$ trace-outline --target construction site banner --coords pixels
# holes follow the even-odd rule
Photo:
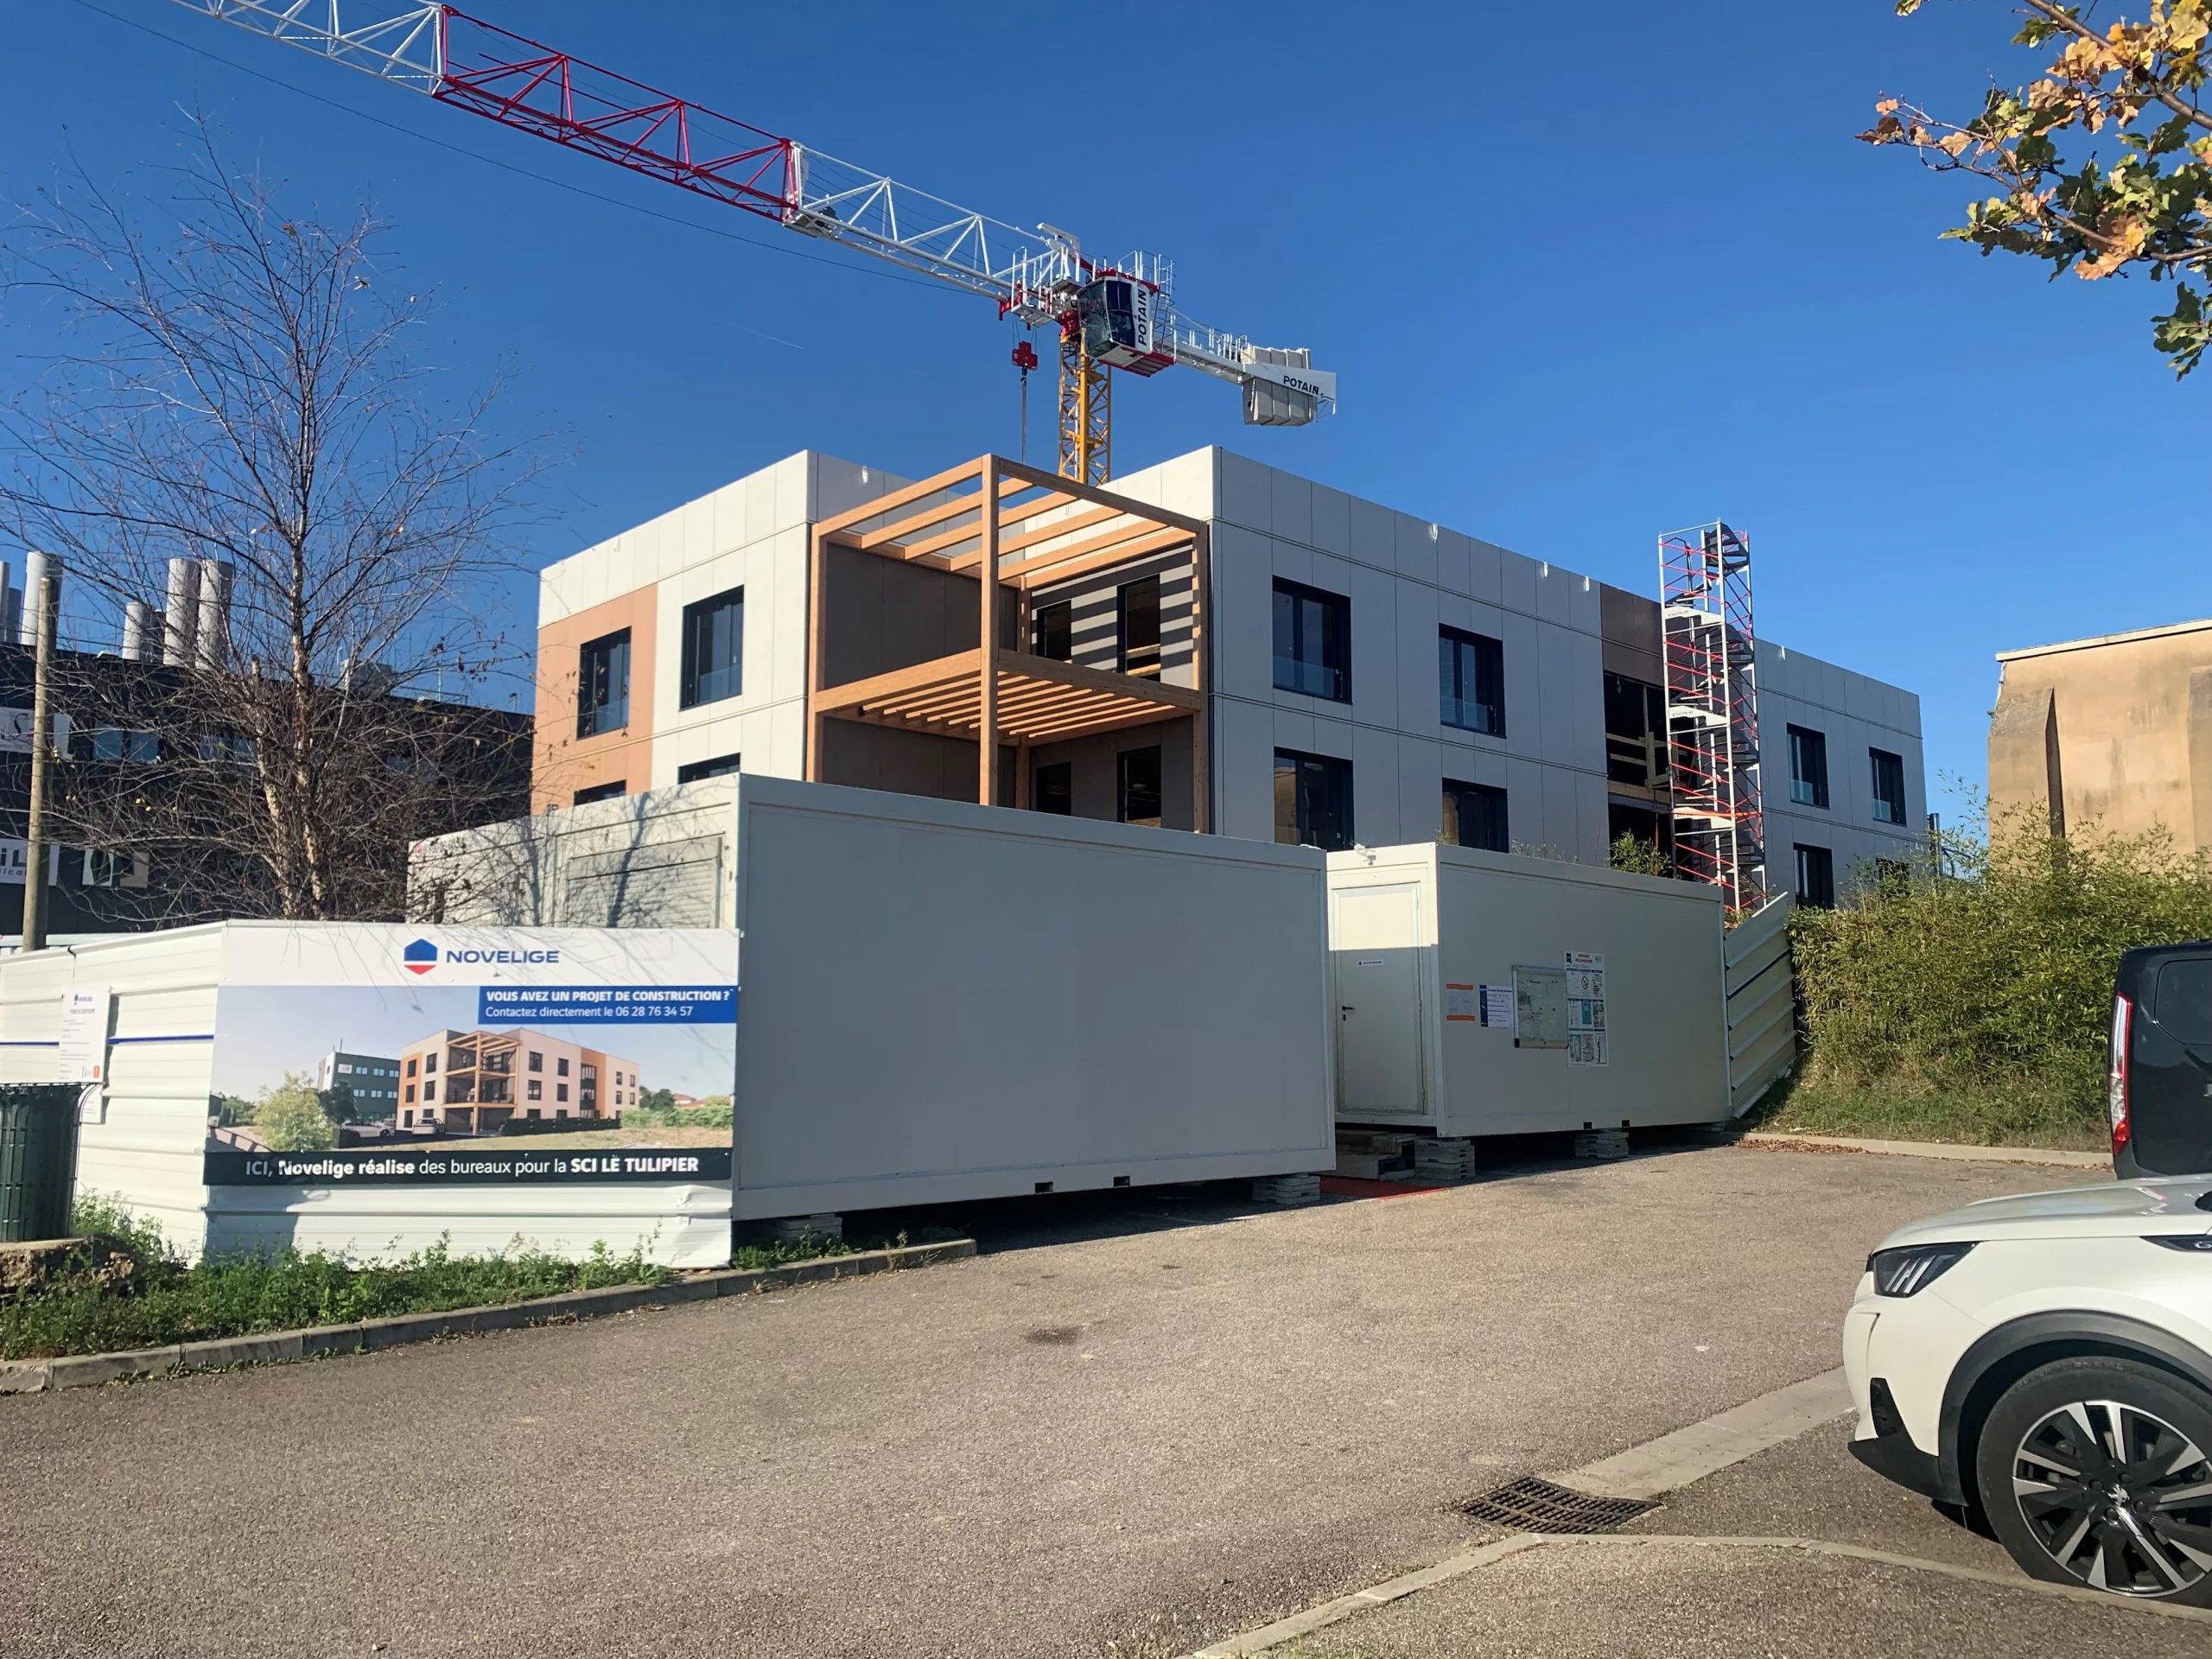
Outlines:
[[[204,1180],[210,1187],[728,1182],[731,1177],[737,998],[737,935],[730,930],[429,929],[365,925],[228,931],[219,990]]]

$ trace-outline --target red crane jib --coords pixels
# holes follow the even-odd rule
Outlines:
[[[444,73],[433,94],[436,99],[781,223],[796,209],[791,141],[447,7],[442,18]]]

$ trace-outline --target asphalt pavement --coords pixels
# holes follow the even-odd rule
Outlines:
[[[1065,1197],[970,1211],[984,1255],[917,1272],[342,1359],[0,1401],[0,1654],[747,1655],[748,1658],[1181,1654],[1463,1547],[1476,1533],[1456,1503],[1514,1474],[1579,1465],[1830,1368],[1863,1254],[1896,1224],[1986,1195],[2072,1184],[2088,1173],[1716,1147],[1586,1166],[1525,1164],[1456,1191],[1258,1211],[1212,1188]],[[1819,1437],[1768,1453],[1774,1471],[1743,1503],[1783,1503],[1776,1481],[1907,1552],[1935,1548],[1884,1531],[1923,1506],[1856,1469],[1800,1469]],[[1660,1512],[1672,1526],[1734,1471]],[[1535,1560],[1514,1568],[1532,1585],[1559,1568]],[[1744,1571],[1773,1577],[1806,1566],[1770,1560]]]

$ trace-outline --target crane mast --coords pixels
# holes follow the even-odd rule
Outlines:
[[[1173,365],[1192,367],[1240,387],[1247,425],[1305,425],[1335,406],[1335,375],[1313,367],[1305,348],[1268,348],[1193,321],[1175,308],[1172,264],[1147,252],[1108,264],[1087,257],[1076,236],[1046,224],[1027,232],[440,4],[380,0],[170,0],[173,3],[604,160],[995,302],[1001,316],[1058,331],[1060,348],[1058,472],[1092,485],[1110,475],[1111,371],[1146,377]]]

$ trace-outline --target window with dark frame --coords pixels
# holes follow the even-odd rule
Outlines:
[[[588,643],[580,648],[577,735],[581,740],[624,728],[628,721],[631,634],[627,629]]]
[[[741,771],[741,755],[733,753],[679,766],[676,782],[683,785],[737,773]]]
[[[1503,735],[1502,643],[1496,639],[1446,626],[1439,630],[1440,719],[1445,725],[1491,735]]]
[[[1351,762],[1338,759],[1280,749],[1275,752],[1275,839],[1279,843],[1314,846],[1327,850],[1347,850],[1353,842],[1352,785]]]
[[[1796,900],[1808,907],[1834,908],[1835,898],[1833,853],[1829,849],[1797,843],[1795,847],[1796,864]]]
[[[1161,822],[1162,772],[1162,748],[1155,745],[1117,753],[1117,818],[1121,823],[1159,827]]]
[[[1116,601],[1120,671],[1134,676],[1158,678],[1160,672],[1160,580],[1156,575],[1120,586],[1116,591]]]
[[[1066,662],[1072,659],[1072,603],[1064,601],[1041,607],[1034,614],[1033,654],[1046,659]]]
[[[1274,685],[1279,689],[1338,702],[1351,702],[1349,603],[1346,598],[1279,579],[1273,589],[1274,652]]]
[[[744,591],[741,587],[686,607],[683,612],[680,706],[687,709],[741,696],[742,679]]]
[[[1505,789],[1446,779],[1443,782],[1440,839],[1444,843],[1501,853],[1511,851]]]
[[[1072,762],[1063,761],[1036,766],[1033,772],[1031,800],[1034,810],[1058,816],[1072,816]]]
[[[619,779],[575,791],[572,804],[581,805],[600,801],[621,798],[626,791],[626,780]]]
[[[1873,818],[1878,821],[1902,825],[1907,821],[1903,757],[1889,752],[1870,748]]]
[[[1825,734],[1818,731],[1789,724],[1786,729],[1789,747],[1790,798],[1793,802],[1826,810],[1830,805]]]

